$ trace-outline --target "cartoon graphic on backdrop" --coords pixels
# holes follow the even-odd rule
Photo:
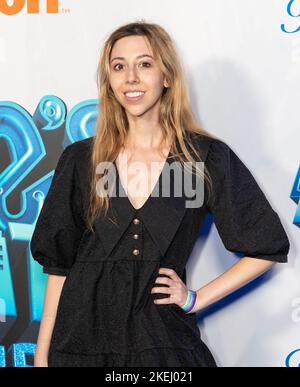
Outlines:
[[[17,306],[27,298],[28,312],[28,320],[21,339],[22,343],[13,344],[7,348],[0,346],[0,366],[7,366],[7,355],[11,359],[10,363],[15,366],[26,366],[26,355],[34,354],[34,344],[26,343],[28,337],[36,337],[36,332],[41,319],[45,288],[47,276],[43,273],[40,265],[32,258],[29,245],[36,221],[50,186],[57,160],[65,147],[70,144],[80,140],[94,135],[95,126],[97,115],[97,100],[88,100],[80,103],[68,112],[65,103],[56,96],[49,95],[42,98],[32,116],[21,106],[13,102],[7,101],[0,102],[0,151],[1,155],[0,174],[0,314],[0,341],[5,343],[5,337],[18,321],[18,310]],[[16,290],[19,281],[14,280],[14,272],[12,268],[16,269],[21,266],[21,275],[28,276],[22,284],[27,283],[27,292]],[[12,195],[18,208],[12,211],[10,203]],[[23,301],[17,299],[18,295],[22,297]],[[56,145],[61,143],[61,148]]]

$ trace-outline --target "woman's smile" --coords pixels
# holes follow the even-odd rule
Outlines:
[[[143,98],[145,94],[145,92],[142,92],[138,91],[136,92],[128,92],[124,93],[125,98],[127,102],[134,102],[141,101]]]

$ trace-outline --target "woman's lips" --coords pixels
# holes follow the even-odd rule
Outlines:
[[[124,94],[126,101],[130,102],[134,102],[142,100],[145,94],[144,92],[143,94],[135,97],[131,97],[125,94]]]

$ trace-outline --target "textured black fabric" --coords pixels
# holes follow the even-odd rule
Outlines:
[[[280,221],[279,217],[272,207],[250,171],[231,148],[226,144],[220,141],[212,141],[208,155],[206,165],[211,173],[214,184],[213,196],[212,203],[207,205],[208,210],[213,214],[216,227],[223,242],[226,249],[232,252],[244,253],[246,256],[280,262],[287,262],[287,256],[290,246],[289,241]]]
[[[186,314],[177,304],[154,304],[153,300],[168,297],[166,293],[151,293],[152,286],[165,286],[155,283],[160,266],[174,269],[181,279],[186,283],[185,267],[208,212],[213,214],[216,225],[225,247],[230,251],[241,252],[248,256],[286,263],[289,249],[289,241],[278,217],[248,169],[227,144],[219,140],[196,136],[193,141],[213,179],[213,197],[200,208],[186,208],[185,196],[179,197],[171,190],[171,197],[160,197],[150,196],[142,208],[136,210],[131,204],[121,185],[121,196],[111,198],[112,205],[108,213],[110,217],[115,216],[117,226],[107,218],[98,218],[94,224],[95,232],[86,229],[83,221],[88,201],[89,154],[91,150],[92,138],[82,140],[67,147],[59,160],[52,183],[36,225],[30,246],[33,258],[41,264],[45,273],[67,276],[61,294],[49,354],[49,366],[186,366],[215,367],[216,363],[211,353],[200,337],[196,313]],[[160,186],[164,169],[174,160],[169,157],[155,188]],[[133,255],[133,249],[139,249],[140,255]],[[140,234],[138,239],[133,238],[133,234]],[[120,181],[117,172],[117,186]],[[170,186],[174,182],[171,175]],[[134,219],[140,220],[137,225]]]

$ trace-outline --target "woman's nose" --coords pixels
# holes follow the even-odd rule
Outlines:
[[[134,82],[138,82],[139,79],[138,76],[136,69],[133,67],[134,68],[130,68],[127,70],[126,77],[127,81],[131,83]]]

